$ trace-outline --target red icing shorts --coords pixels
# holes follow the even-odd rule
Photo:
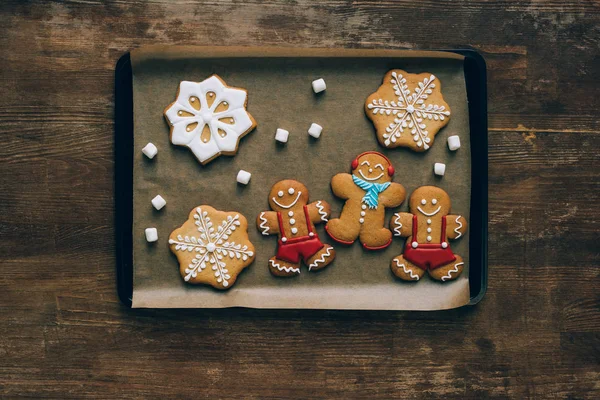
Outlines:
[[[417,248],[414,248],[408,244],[403,255],[405,260],[424,270],[428,269],[432,270],[448,264],[456,260],[456,257],[451,250],[450,247],[444,248],[439,244],[419,244]]]
[[[307,260],[324,247],[324,246],[316,234],[314,237],[307,236],[293,239],[289,239],[286,243],[279,240],[279,245],[276,258],[293,263],[298,263],[301,256],[303,260]]]

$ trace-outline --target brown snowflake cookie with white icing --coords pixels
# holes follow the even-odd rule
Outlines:
[[[394,214],[390,224],[395,236],[407,237],[404,253],[394,258],[391,263],[391,270],[398,278],[408,281],[419,281],[427,270],[432,278],[441,281],[454,280],[460,276],[464,268],[464,263],[462,257],[452,252],[448,241],[458,239],[464,235],[467,229],[467,223],[464,217],[460,215],[450,215],[451,203],[449,195],[442,189],[432,186],[422,186],[415,190],[410,197],[409,204],[410,213],[403,212]]]
[[[340,243],[350,245],[358,238],[365,249],[372,250],[384,249],[392,243],[392,232],[384,226],[385,214],[385,208],[398,207],[405,199],[405,188],[400,184],[391,181],[395,172],[390,160],[381,153],[371,151],[360,154],[351,163],[351,174],[341,173],[334,176],[331,182],[332,191],[337,197],[346,200],[339,218],[330,220],[326,226],[326,230],[330,237]]]
[[[435,136],[441,128],[448,124],[450,117],[450,108],[442,97],[440,80],[431,73],[410,74],[398,68],[387,72],[379,89],[368,97],[365,103],[365,112],[374,125],[379,143],[387,148],[394,148],[399,146],[408,147],[415,151],[420,152],[428,150],[433,144]]]
[[[237,212],[226,212],[217,210],[209,206],[204,205],[194,208],[190,213],[188,219],[183,225],[172,232],[169,238],[169,247],[176,256],[180,265],[180,274],[186,282],[194,284],[207,284],[219,289],[228,289],[233,286],[240,272],[252,263],[255,257],[254,247],[249,240],[247,230],[248,223],[245,217]]]
[[[268,261],[270,272],[276,276],[294,276],[300,274],[300,260],[304,261],[311,272],[323,269],[333,261],[336,253],[332,246],[322,243],[315,229],[315,224],[326,222],[330,214],[330,206],[326,201],[320,200],[309,204],[309,193],[305,185],[295,180],[284,180],[276,183],[272,188],[269,195],[269,204],[272,211],[264,211],[259,214],[256,221],[258,230],[264,235],[279,235],[277,254]]]
[[[173,144],[188,147],[202,164],[206,164],[220,155],[234,155],[237,151],[239,140],[256,127],[257,123],[251,115],[246,111],[247,99],[247,93],[244,89],[227,86],[225,82],[217,75],[213,75],[202,82],[181,81],[176,100],[164,110],[165,117],[170,126],[170,139]]]

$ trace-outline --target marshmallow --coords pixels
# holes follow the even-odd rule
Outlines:
[[[326,85],[325,81],[321,78],[320,77],[319,79],[312,81],[312,86],[313,90],[315,93],[319,93],[326,90]]]
[[[158,195],[152,199],[151,202],[155,209],[158,210],[162,209],[166,204],[166,202],[164,198],[162,196]]]
[[[308,134],[313,137],[315,138],[319,138],[321,134],[322,130],[322,127],[318,124],[314,123],[313,122],[308,130]]]
[[[149,228],[146,228],[145,230],[145,234],[147,242],[155,242],[158,240],[158,236],[157,229],[153,227]]]
[[[459,136],[455,135],[451,136],[449,136],[447,142],[448,140],[448,146],[451,151],[455,151],[460,148],[460,140]]]
[[[148,143],[142,150],[142,151],[149,159],[153,159],[157,152],[158,151],[156,146],[152,143]]]
[[[435,163],[434,166],[434,173],[439,176],[444,176],[446,167],[446,165],[442,163]]]
[[[288,141],[289,131],[288,131],[284,129],[278,128],[276,132],[275,139],[277,141],[282,143],[286,143]]]
[[[242,184],[247,185],[249,182],[252,174],[244,170],[240,170],[237,175],[237,182]]]

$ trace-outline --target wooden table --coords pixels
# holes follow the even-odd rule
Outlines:
[[[600,186],[600,47],[600,3],[577,0],[469,2],[368,1],[264,2],[213,1],[196,5],[186,1],[118,2],[95,6],[96,1],[55,2],[4,0],[0,6],[1,79],[0,118],[0,397],[97,398],[146,397],[169,398],[489,398],[600,398],[599,190]],[[113,202],[113,72],[116,60],[130,49],[154,43],[213,45],[254,45],[381,48],[444,48],[469,45],[484,53],[489,68],[489,265],[489,291],[479,306],[444,312],[345,312],[223,310],[129,310],[120,304],[116,296]]]

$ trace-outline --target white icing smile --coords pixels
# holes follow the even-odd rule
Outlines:
[[[431,213],[427,213],[420,208],[422,207],[417,207],[418,210],[423,214],[427,216],[432,216],[436,214],[441,210],[441,206],[439,206],[435,211]]]
[[[376,177],[372,178],[367,178],[360,169],[359,172],[358,170],[359,174],[366,180],[369,181],[373,181],[378,179],[382,177],[383,175],[383,173],[382,173]]]
[[[282,204],[277,201],[275,197],[272,197],[273,202],[278,205],[278,206],[283,208],[286,209],[293,207],[297,202],[302,192],[300,191],[298,191],[298,193],[294,201],[288,205],[287,206]]]

